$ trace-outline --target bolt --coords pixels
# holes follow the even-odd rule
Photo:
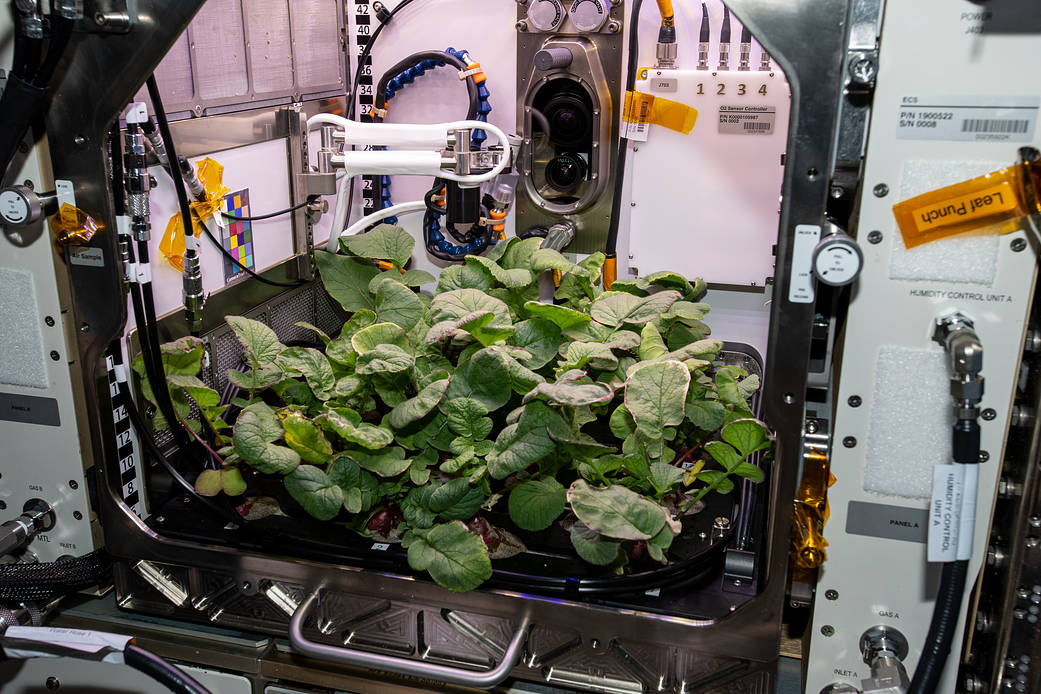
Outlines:
[[[1018,598],[1023,599],[1029,599],[1032,594],[1028,589],[1024,587],[1017,588],[1016,594]]]
[[[46,679],[45,684],[46,688],[50,690],[57,690],[61,686],[59,680],[55,677],[51,676]]]
[[[818,425],[816,420],[808,420],[805,427],[806,433],[811,434],[815,434],[818,430]]]
[[[104,26],[107,22],[107,18],[105,14],[101,12],[99,12],[94,15],[94,22],[99,26]]]
[[[1034,549],[1041,545],[1041,539],[1035,536],[1028,536],[1025,541],[1027,548]]]
[[[591,639],[590,644],[591,648],[595,650],[596,649],[600,648],[600,644],[601,645],[599,640],[595,638]]]
[[[1012,240],[1011,244],[1011,248],[1013,252],[1019,252],[1023,251],[1026,247],[1026,243],[1025,239],[1021,238],[1017,238]]]
[[[978,458],[979,463],[984,463],[989,461],[990,457],[989,452],[985,450],[981,450],[979,453]]]
[[[1014,609],[1013,615],[1014,619],[1021,620],[1025,618],[1027,614],[1026,610],[1020,608]]]
[[[840,199],[844,197],[846,192],[844,187],[837,184],[833,184],[830,189],[830,196],[834,199]]]
[[[44,320],[46,325],[49,327],[53,327],[55,325],[55,321],[53,317],[49,316],[46,316]]]
[[[783,396],[783,400],[786,405],[791,405],[795,403],[795,395],[791,393],[787,393]]]
[[[78,135],[74,137],[74,143],[78,146],[82,146],[87,143],[87,139],[82,135]]]
[[[631,203],[631,207],[635,207],[637,203],[634,201],[632,202]]]
[[[861,406],[862,402],[862,398],[857,395],[851,395],[847,401],[849,406],[853,408],[857,408]]]
[[[853,57],[848,66],[848,72],[853,82],[859,85],[866,86],[871,84],[874,80],[877,74],[877,63],[872,56],[864,53],[860,53]]]
[[[23,185],[30,190],[34,190],[34,184],[32,180],[28,179],[27,178],[24,182],[23,180]]]
[[[721,516],[715,518],[713,522],[713,528],[716,530],[726,530],[730,528],[730,519],[726,517]]]
[[[826,637],[830,637],[834,635],[836,629],[831,625],[823,625],[820,630],[821,634]]]
[[[853,448],[857,445],[857,441],[855,437],[851,436],[846,436],[842,442],[844,447],[849,448]]]
[[[73,516],[75,520],[82,520],[83,516],[81,512],[79,511],[74,511]]]
[[[69,487],[73,490],[79,489],[78,488],[78,482],[75,480],[70,480],[68,483]]]
[[[56,351],[52,350],[50,353],[50,358],[54,361],[59,361],[60,359],[60,354]]]
[[[707,533],[706,533],[702,531],[698,533],[698,535],[699,539],[704,540],[707,538]]]
[[[616,34],[621,28],[621,23],[616,20],[609,21],[606,29],[608,34]]]
[[[165,523],[165,516],[160,515],[155,518],[155,520],[157,524],[161,524]]]
[[[528,25],[525,20],[521,20],[516,23],[516,29],[520,32],[526,32],[528,29]]]
[[[877,197],[881,198],[886,196],[889,192],[889,186],[883,183],[878,183],[873,189],[873,194]]]
[[[869,232],[867,239],[870,244],[875,245],[879,244],[883,239],[883,233],[877,230]]]
[[[833,601],[838,599],[839,595],[838,591],[830,589],[825,592],[825,598],[828,600]]]
[[[1028,520],[1030,526],[1034,528],[1041,528],[1041,516],[1033,515]]]
[[[996,411],[992,408],[987,408],[982,411],[981,416],[985,421],[991,421],[995,419],[997,415]]]

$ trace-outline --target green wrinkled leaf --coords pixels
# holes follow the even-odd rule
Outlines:
[[[208,469],[203,471],[196,477],[195,488],[200,495],[210,497],[215,496],[221,492],[223,488],[221,478],[221,470],[216,470]]]
[[[371,311],[375,309],[375,297],[368,290],[369,283],[379,272],[376,266],[363,259],[317,250],[314,255],[325,289],[347,312],[354,312],[366,309]]]
[[[626,408],[624,404],[619,404],[612,413],[609,420],[609,425],[612,432],[618,439],[625,439],[636,431],[636,424],[631,414]]]
[[[235,451],[244,461],[263,473],[285,475],[294,470],[300,463],[300,455],[293,450],[271,443],[283,437],[284,430],[273,410],[264,403],[256,403],[245,408],[239,415],[233,429],[233,443]]]
[[[485,348],[479,351],[453,375],[446,395],[446,399],[461,398],[471,398],[483,405],[488,412],[492,412],[506,404],[512,392],[508,368],[505,358],[493,350]]]
[[[650,464],[647,478],[655,489],[656,492],[660,495],[670,491],[680,484],[684,476],[684,471],[668,463],[660,462]]]
[[[604,489],[593,488],[583,480],[576,480],[568,490],[567,498],[575,515],[590,528],[607,537],[631,540],[646,540],[656,535],[666,523],[668,511],[640,495],[620,485],[612,485]]]
[[[419,298],[413,290],[400,282],[393,279],[384,279],[378,286],[376,290],[375,311],[380,321],[385,321],[396,324],[405,330],[409,330],[419,322],[423,315],[423,306]]]
[[[539,461],[554,450],[556,446],[547,429],[547,420],[553,416],[559,416],[543,403],[538,401],[527,404],[517,424],[506,427],[501,431],[492,450],[486,457],[489,472],[494,479],[502,479]]]
[[[291,449],[298,453],[303,460],[314,463],[325,463],[332,455],[333,451],[330,443],[315,423],[298,412],[289,411],[281,415],[281,424],[284,430],[284,437],[287,444]]]
[[[721,438],[736,449],[742,457],[746,457],[757,451],[766,449],[770,447],[770,439],[764,424],[754,419],[740,419],[725,426],[721,432]]]
[[[401,429],[421,419],[438,406],[448,389],[450,380],[446,378],[434,382],[425,387],[414,397],[396,406],[387,416],[387,423],[396,429]]]
[[[666,319],[675,319],[697,321],[704,319],[710,311],[710,305],[702,303],[696,303],[685,301],[676,301],[668,311],[664,313],[662,317]]]
[[[676,426],[682,422],[684,415],[684,405],[687,391],[690,381],[690,372],[682,363],[675,361],[659,361],[636,364],[631,371],[625,387],[624,401],[627,408],[632,415],[638,428],[652,438],[662,438],[665,427]]]
[[[715,380],[716,389],[720,401],[724,404],[745,406],[745,400],[740,393],[735,376],[729,371],[721,369],[716,373]]]
[[[273,363],[285,347],[278,339],[274,331],[263,323],[239,316],[227,316],[226,320],[233,330],[244,349],[251,357],[256,364],[263,365]]]
[[[365,375],[384,373],[397,373],[409,370],[414,364],[414,355],[393,344],[380,344],[373,349],[359,355],[356,367],[357,373]]]
[[[328,359],[318,350],[311,348],[292,347],[283,351],[277,358],[277,362],[287,373],[297,373],[303,375],[308,385],[319,400],[328,400],[332,395],[336,382],[336,378]]]
[[[605,403],[614,398],[614,392],[609,387],[601,383],[575,381],[571,380],[558,380],[539,384],[524,396],[524,401],[528,402],[536,398],[544,398],[557,404],[575,407]]]
[[[338,514],[343,502],[343,490],[333,482],[325,472],[318,468],[310,465],[302,465],[296,469],[285,478],[285,486],[290,495],[311,515],[320,520],[330,520]]]
[[[328,473],[329,481],[342,489],[343,493],[343,507],[351,514],[361,513],[363,507],[362,498],[362,472],[356,461],[346,455],[340,455],[332,461]]]
[[[589,315],[563,306],[541,303],[537,301],[527,301],[523,307],[526,313],[531,317],[545,319],[555,324],[562,330],[567,330],[587,324],[591,319]]]
[[[362,380],[356,376],[350,375],[338,379],[334,388],[334,395],[345,398],[353,395],[358,392],[362,385]]]
[[[353,254],[366,258],[392,261],[398,268],[403,267],[411,257],[415,242],[412,236],[402,228],[382,223],[366,233],[340,237],[340,244],[343,249]]]
[[[484,500],[484,496],[479,489],[472,487],[466,478],[457,478],[435,488],[429,495],[427,502],[428,508],[446,520],[464,520],[472,517],[480,508]]]
[[[747,400],[753,396],[759,389],[760,385],[760,378],[756,375],[751,375],[741,380],[738,384],[738,390],[741,397]]]
[[[585,270],[568,260],[556,250],[545,248],[540,248],[532,254],[531,270],[537,273],[548,270],[557,270],[572,273],[585,274]]]
[[[508,288],[517,288],[527,286],[535,281],[535,276],[529,269],[519,268],[506,270],[495,262],[485,257],[472,255],[465,258],[466,265],[479,265],[489,272],[499,283]]]
[[[227,372],[228,381],[240,389],[254,391],[262,390],[274,385],[286,377],[281,368],[274,364],[268,364],[259,369],[242,372],[232,369]]]
[[[503,267],[507,269],[521,268],[529,270],[532,269],[532,264],[535,252],[539,249],[543,241],[541,237],[532,237],[527,239],[523,239],[508,244],[505,251],[502,256],[497,262]]]
[[[386,452],[369,455],[358,453],[352,455],[361,467],[385,478],[394,477],[403,473],[411,466],[412,460],[405,457],[405,452],[402,448],[396,447],[390,449]]]
[[[301,321],[294,323],[295,326],[307,329],[313,332],[321,339],[323,344],[327,345],[331,340],[330,336],[326,332],[310,323],[304,321]]]
[[[415,571],[428,571],[435,582],[444,587],[457,592],[463,592],[475,589],[492,575],[491,564],[484,541],[479,536],[469,532],[460,521],[453,521],[427,530],[413,530],[406,535],[403,542],[408,551],[408,562]]]
[[[572,342],[567,345],[565,356],[566,360],[561,366],[562,370],[577,369],[584,369],[587,365],[591,368],[599,370],[612,370],[618,367],[618,359],[609,346],[594,342]]]
[[[351,344],[354,350],[359,354],[373,350],[381,345],[392,345],[400,348],[405,351],[411,351],[411,346],[404,330],[395,324],[388,322],[379,322],[361,329],[354,334],[351,339]]]
[[[530,531],[539,531],[548,528],[564,510],[566,501],[566,489],[556,480],[552,477],[524,482],[514,488],[509,495],[508,508],[511,520],[522,529]]]
[[[436,290],[438,294],[460,289],[473,289],[483,291],[491,289],[495,284],[494,279],[488,271],[479,266],[465,265],[455,265],[442,269],[439,276]],[[492,251],[504,245],[499,243]],[[486,257],[491,257],[491,250]]]
[[[341,437],[344,441],[358,445],[371,450],[377,450],[390,445],[393,441],[393,434],[385,428],[362,422],[360,415],[350,408],[335,408],[327,411],[316,418],[316,423]]]
[[[434,322],[452,321],[476,312],[490,312],[494,314],[497,324],[507,326],[512,324],[510,313],[508,308],[504,302],[475,289],[460,289],[442,293],[435,296],[431,303],[430,314]]]
[[[678,273],[670,271],[659,271],[651,274],[643,278],[648,286],[656,286],[679,291],[685,299],[696,301],[699,297],[691,283],[682,275]]]
[[[664,291],[642,298],[624,293],[604,295],[595,300],[590,308],[591,318],[604,325],[616,327],[626,324],[642,324],[656,319],[665,312],[680,298],[680,293],[673,291]]]
[[[599,283],[606,257],[604,253],[597,251],[578,263],[583,273],[575,272],[565,273],[554,296],[558,300],[574,303],[594,300],[600,291],[595,285]]]
[[[641,360],[645,361],[654,360],[662,357],[669,351],[654,323],[648,323],[643,328],[641,332],[641,343],[638,349],[638,355]]]
[[[509,344],[523,348],[529,352],[531,357],[525,362],[529,369],[539,369],[557,356],[559,347],[563,339],[560,328],[553,322],[539,318],[533,318],[516,324],[514,333],[508,340]]]
[[[713,490],[721,494],[727,494],[733,491],[735,487],[733,480],[729,478],[727,471],[715,470],[703,470],[694,476],[700,481],[705,482],[708,486],[700,490],[698,494],[695,498],[699,498],[709,491]]]
[[[491,419],[485,416],[488,412],[478,401],[467,398],[454,398],[443,403],[441,409],[448,418],[448,427],[459,436],[474,440],[484,439],[490,434],[493,424]]]
[[[606,538],[580,521],[571,526],[570,539],[577,553],[584,561],[597,566],[607,566],[617,561],[622,554],[621,543]]]
[[[713,441],[705,444],[704,449],[718,462],[722,465],[727,472],[732,472],[739,464],[743,462],[743,456],[731,446],[725,442],[717,441]]]
[[[696,427],[704,431],[714,431],[723,425],[726,415],[726,408],[716,400],[689,400],[686,404],[685,415]]]
[[[765,479],[765,474],[763,470],[754,464],[746,462],[742,462],[735,467],[732,473],[756,483],[762,483]]]

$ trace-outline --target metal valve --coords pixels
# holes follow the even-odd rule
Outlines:
[[[0,218],[7,226],[28,226],[57,211],[57,197],[55,192],[38,194],[26,185],[16,185],[0,189]]]

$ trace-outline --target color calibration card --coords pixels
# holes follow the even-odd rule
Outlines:
[[[250,221],[225,218],[225,226],[222,233],[222,242],[224,247],[232,256],[236,258],[239,264],[235,264],[225,256],[224,261],[225,285],[242,277],[245,273],[240,265],[255,271],[253,235]],[[225,209],[228,214],[240,217],[248,217],[250,214],[248,188],[228,194],[225,198]]]

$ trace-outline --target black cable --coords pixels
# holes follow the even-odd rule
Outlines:
[[[728,44],[731,42],[731,25],[729,8],[724,5],[724,13],[720,33],[720,42]]]
[[[24,36],[22,29],[23,18],[21,12],[17,10],[13,1],[8,5],[12,14],[14,29],[14,35],[13,39],[14,43],[11,73],[24,78],[26,71],[26,54],[28,38]]]
[[[262,283],[272,286],[281,287],[297,287],[306,284],[307,280],[297,280],[289,282],[284,282],[268,279],[263,277],[243,264],[219,242],[203,224],[202,231],[218,250],[231,262],[245,272],[251,277]]]
[[[708,44],[710,41],[711,31],[709,15],[706,3],[702,2],[702,16],[699,35],[699,42],[703,44]]]
[[[225,218],[238,221],[259,221],[275,217],[293,212],[312,203],[317,196],[309,196],[307,200],[292,206],[283,210],[260,215],[244,216],[238,216],[221,211],[220,214]]]
[[[111,575],[112,558],[102,548],[79,557],[61,559],[56,562],[0,564],[0,603],[44,602],[104,583]]]
[[[177,162],[178,158],[175,146],[159,90],[153,73],[146,80],[147,88],[159,128],[167,150],[169,162]],[[193,235],[192,219],[185,184],[180,176],[172,175],[175,190],[182,220],[183,231],[186,239],[185,257],[194,257],[197,253],[193,238],[189,244],[188,239],[189,235]]]
[[[38,86],[45,87],[50,81],[60,61],[64,54],[72,35],[75,21],[52,11],[49,16],[51,35],[45,60],[39,70],[33,78],[33,83]]]
[[[915,670],[908,694],[932,694],[936,691],[949,655],[961,611],[961,607],[968,571],[968,560],[961,560],[944,564],[931,622],[923,650]]]
[[[616,178],[612,201],[613,206],[606,244],[606,254],[611,257],[616,255],[618,234],[620,223],[623,192],[624,174],[628,148],[628,140],[620,136],[618,145],[617,162],[615,166]],[[639,56],[639,19],[643,0],[634,0],[630,20],[627,74],[626,79],[626,92],[634,90]]]
[[[176,667],[154,654],[133,644],[128,644],[125,648],[123,653],[125,662],[128,666],[145,674],[174,692],[190,694],[212,694],[211,692],[182,670]]]

